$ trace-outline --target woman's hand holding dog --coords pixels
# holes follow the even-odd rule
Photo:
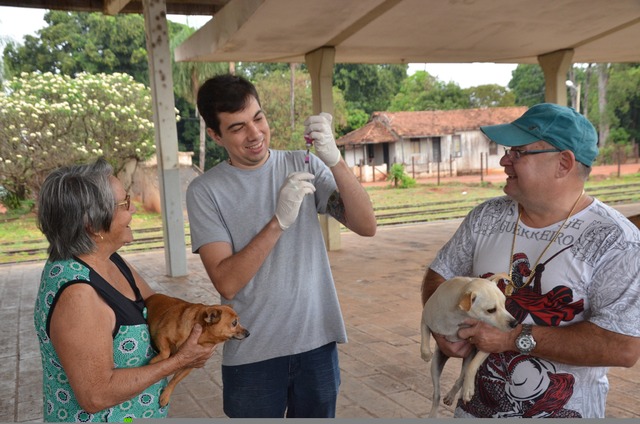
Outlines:
[[[191,368],[202,368],[210,357],[212,356],[216,349],[217,345],[212,346],[203,346],[198,344],[198,340],[203,331],[201,324],[195,324],[188,338],[178,350],[176,354],[171,357],[175,357],[179,365],[180,365],[178,369]]]

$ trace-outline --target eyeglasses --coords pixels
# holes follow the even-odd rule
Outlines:
[[[129,210],[131,205],[130,196],[131,195],[127,194],[122,202],[116,203],[116,207],[123,206],[125,206],[126,210]]]
[[[538,154],[545,153],[557,152],[561,152],[561,150],[557,149],[530,150],[524,150],[510,149],[504,148],[505,154],[509,159],[515,161],[519,160],[522,156]]]

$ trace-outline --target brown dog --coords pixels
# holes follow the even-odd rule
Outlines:
[[[149,363],[154,363],[167,358],[176,352],[189,336],[195,324],[199,323],[203,329],[197,343],[204,346],[212,346],[226,341],[233,338],[240,340],[249,336],[249,331],[239,324],[237,313],[228,305],[210,305],[190,303],[180,299],[160,294],[154,294],[145,300],[148,313],[147,320],[151,337],[159,352]],[[193,368],[188,368],[179,371],[175,374],[164,390],[160,397],[160,405],[164,407],[169,403],[169,399],[176,385],[191,372]]]

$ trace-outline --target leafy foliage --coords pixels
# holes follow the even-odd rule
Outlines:
[[[360,109],[352,109],[348,111],[347,122],[346,126],[341,129],[338,129],[338,134],[343,135],[349,132],[360,128],[368,123],[370,116],[364,111]]]
[[[515,104],[521,106],[532,106],[545,101],[545,83],[544,74],[540,65],[520,64],[516,68],[512,73],[512,78],[508,85],[515,95]]]
[[[508,88],[495,84],[488,84],[469,88],[464,90],[465,94],[469,95],[470,107],[474,108],[493,107],[504,107],[515,106],[515,94],[507,89]]]
[[[230,65],[226,62],[176,62],[172,53],[172,68],[174,88],[174,93],[179,97],[181,97],[195,106],[198,88],[208,79],[216,75],[227,73]],[[195,32],[195,29],[183,25],[171,40],[170,46],[173,54],[175,48],[181,44]]]
[[[192,28],[184,25],[171,39],[170,43],[172,62],[172,70],[176,105],[180,111],[180,115],[184,118],[178,124],[178,138],[179,146],[182,151],[194,151],[193,159],[195,164],[200,164],[200,143],[204,143],[204,171],[227,158],[226,151],[206,136],[203,125],[201,135],[200,117],[196,109],[197,92],[201,85],[208,79],[214,76],[228,72],[229,64],[225,62],[176,62],[173,53],[178,45],[182,43],[196,31]]]
[[[288,63],[272,63],[250,62],[242,62],[238,64],[237,74],[241,75],[250,80],[254,80],[267,77],[273,74],[279,74],[288,73],[290,66]]]
[[[416,180],[410,177],[405,171],[404,165],[399,163],[394,163],[391,167],[387,179],[389,181],[391,181],[394,188],[409,188],[413,187],[417,184]]]
[[[58,11],[48,11],[43,18],[49,25],[38,31],[39,37],[25,36],[24,46],[8,46],[5,52],[5,62],[11,75],[17,75],[22,72],[50,72],[55,74],[74,75],[84,72],[89,73],[126,73],[133,76],[136,81],[148,83],[148,66],[143,16],[136,14],[123,14],[115,16],[106,16],[100,13],[82,13]]]
[[[411,76],[402,81],[399,92],[393,99],[388,109],[390,111],[411,111],[465,109],[470,107],[469,95],[454,82],[445,83],[432,76],[425,71],[417,71]]]
[[[304,149],[303,126],[304,120],[313,113],[311,93],[311,84],[309,74],[303,71],[296,71],[294,80],[293,105],[293,127],[292,124],[290,83],[291,79],[290,68],[277,72],[272,72],[254,81],[260,97],[262,108],[265,112],[271,129],[271,147],[275,149],[294,150]],[[335,128],[343,127],[346,123],[346,111],[345,102],[339,90],[334,89],[334,111],[333,116]]]
[[[333,85],[342,91],[349,110],[361,110],[370,116],[374,111],[386,111],[393,97],[397,93],[402,81],[406,76],[407,65],[382,65],[360,64],[336,64],[334,70]]]
[[[615,64],[611,66],[609,81],[607,89],[607,103],[610,111],[609,120],[612,126],[612,129],[609,135],[611,141],[618,144],[630,141],[640,142],[640,64],[635,63],[633,64]]]
[[[20,199],[27,199],[29,195],[37,193],[45,176],[55,168],[104,156],[118,172],[129,159],[144,160],[155,152],[150,91],[144,85],[135,82],[131,76],[123,74],[78,74],[76,78],[48,73],[24,73],[18,78],[14,78],[6,82],[6,92],[0,94],[0,184],[11,194]]]

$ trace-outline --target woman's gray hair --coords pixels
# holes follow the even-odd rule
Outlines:
[[[115,210],[115,199],[110,180],[114,169],[102,158],[91,164],[62,167],[49,174],[42,185],[38,198],[38,226],[49,242],[48,252],[50,261],[69,259],[75,256],[90,253],[96,250],[96,244],[92,236],[109,230]]]

